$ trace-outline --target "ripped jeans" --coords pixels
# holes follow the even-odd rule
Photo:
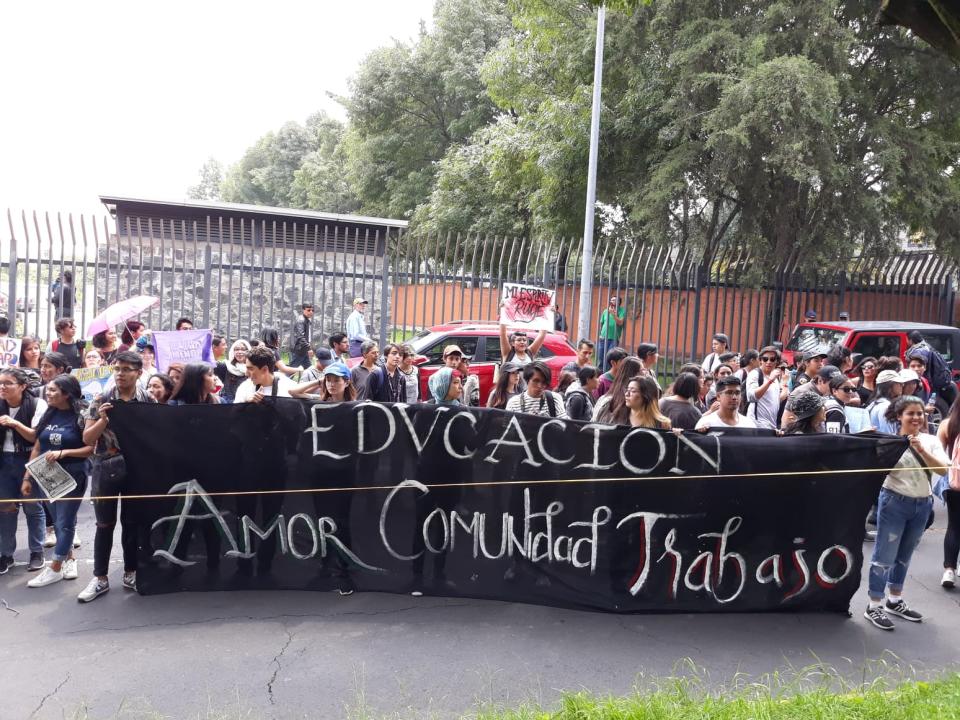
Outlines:
[[[883,487],[878,498],[877,536],[870,564],[868,596],[875,602],[884,599],[886,587],[898,595],[902,590],[912,555],[922,536],[933,505],[932,495],[920,498],[904,496]]]

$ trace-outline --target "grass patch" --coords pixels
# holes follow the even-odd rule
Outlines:
[[[475,720],[808,720],[812,718],[819,720],[919,720],[960,718],[960,674],[935,681],[909,681],[891,690],[880,683],[858,691],[836,693],[825,687],[792,694],[772,694],[768,685],[751,685],[731,695],[724,693],[702,694],[682,679],[673,681],[671,685],[652,692],[640,692],[624,697],[601,698],[584,693],[564,695],[557,710],[528,707],[507,711],[480,711]]]

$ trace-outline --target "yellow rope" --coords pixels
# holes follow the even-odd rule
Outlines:
[[[866,468],[862,469],[797,471],[793,472],[769,472],[723,475],[710,474],[690,475],[637,476],[602,478],[544,479],[538,480],[512,480],[456,483],[422,483],[426,488],[443,488],[587,483],[641,482],[665,480],[681,480],[729,478],[750,478],[885,473],[901,468]],[[396,485],[376,486],[320,488],[302,488],[238,491],[204,492],[207,497],[221,497],[284,494],[306,494],[336,492],[381,491],[394,489]],[[195,497],[199,493],[173,493],[169,494],[112,495],[94,496],[86,498],[93,501],[165,499]],[[48,502],[46,498],[0,498],[0,504],[15,503]],[[925,469],[946,472],[950,466],[933,466]],[[80,500],[84,498],[76,497],[69,500]],[[915,471],[921,468],[907,468]]]

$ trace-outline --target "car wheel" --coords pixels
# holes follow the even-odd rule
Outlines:
[[[929,421],[934,428],[938,427],[941,422],[949,413],[949,405],[942,397],[938,396],[936,400],[933,412],[929,415]]]

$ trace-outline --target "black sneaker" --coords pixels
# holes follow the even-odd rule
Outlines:
[[[43,569],[45,565],[45,560],[42,552],[30,552],[29,562],[27,568],[28,571],[38,571]]]
[[[13,567],[14,563],[14,560],[12,556],[0,556],[0,575],[7,573],[9,569]]]
[[[922,622],[923,618],[922,614],[908,607],[902,598],[895,603],[891,603],[888,599],[886,605],[886,612],[912,622]]]
[[[871,608],[869,605],[864,613],[864,617],[875,626],[880,629],[890,631],[894,630],[894,624],[887,616],[882,606],[878,606]]]

